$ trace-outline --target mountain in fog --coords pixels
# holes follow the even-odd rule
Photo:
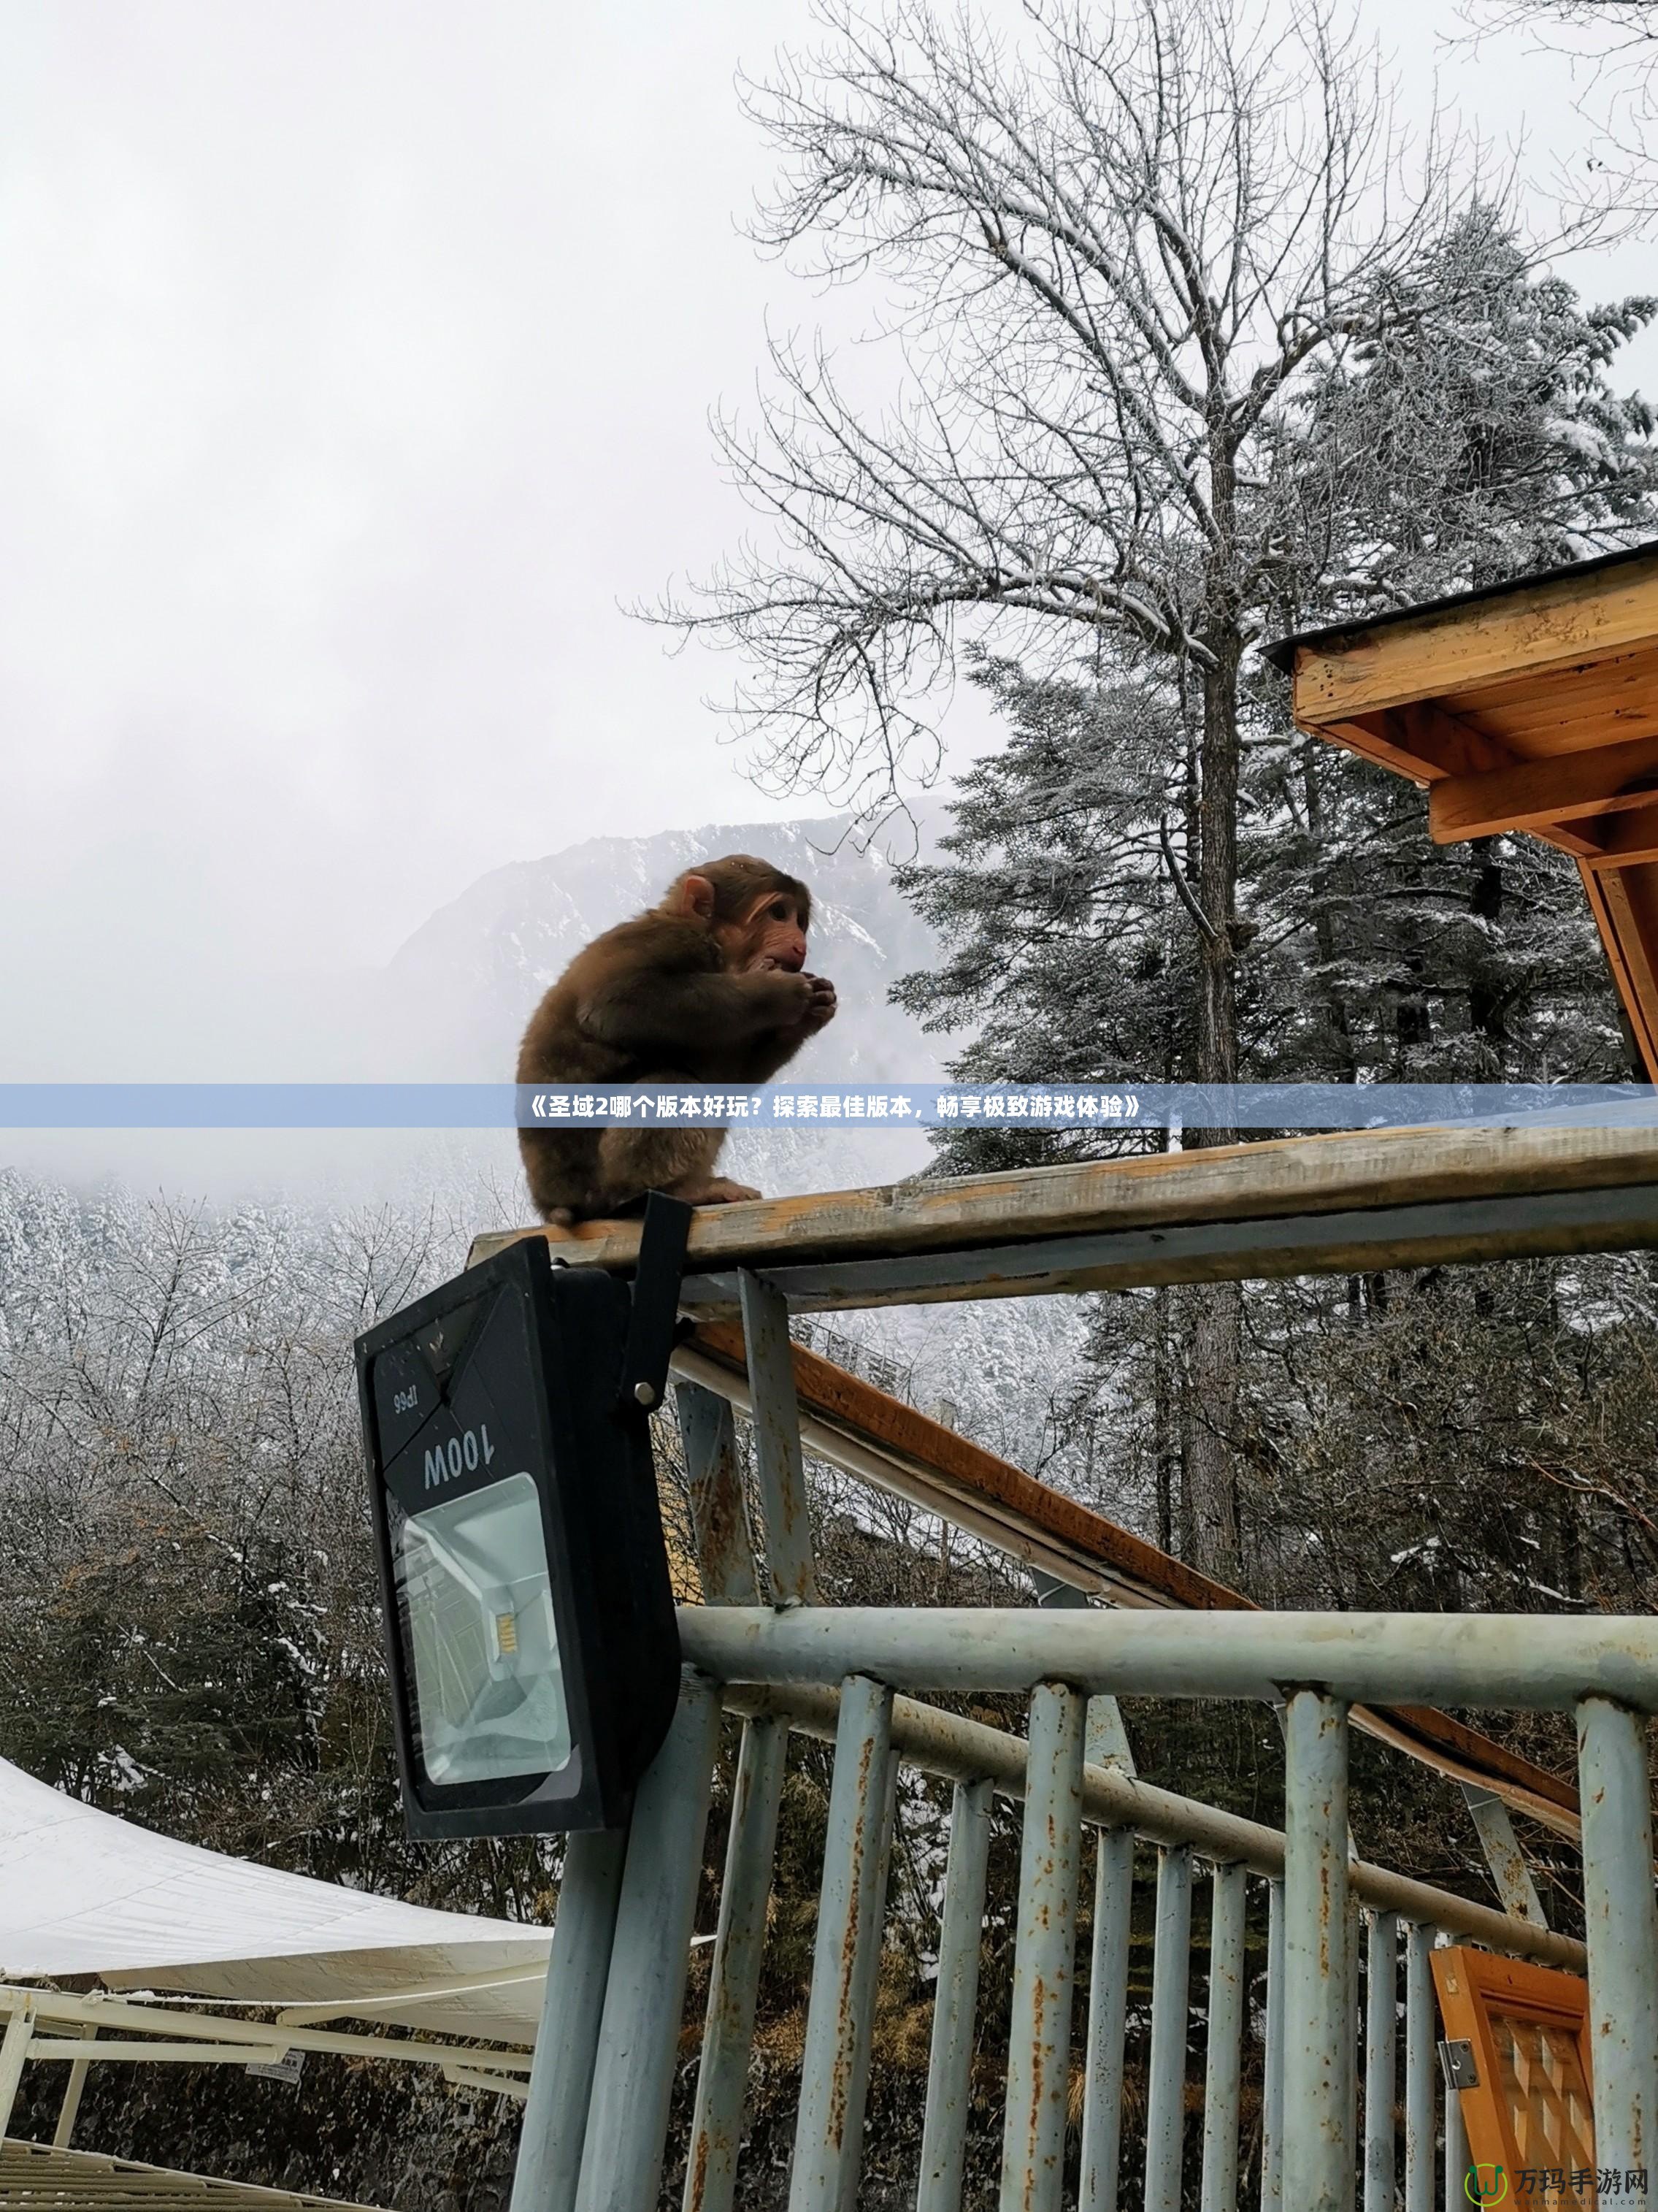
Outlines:
[[[932,933],[896,892],[888,860],[874,849],[857,850],[840,818],[793,823],[712,826],[647,837],[591,839],[550,857],[496,868],[434,914],[399,949],[374,985],[398,1078],[461,1080],[510,1079],[520,1032],[539,997],[580,948],[603,930],[655,903],[675,877],[694,863],[735,852],[758,853],[811,884],[814,902],[808,964],[835,982],[841,1006],[835,1021],[793,1062],[791,1073],[823,1081],[929,1082],[940,1073],[937,1052],[913,1018],[886,1001],[892,980],[938,957]]]

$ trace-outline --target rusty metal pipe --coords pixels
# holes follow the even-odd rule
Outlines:
[[[744,1723],[738,1763],[687,2166],[683,2212],[731,2212],[752,2044],[754,2021],[787,1750],[788,1727],[781,1718],[762,1717]]]
[[[1185,2092],[1190,1957],[1191,1854],[1183,1847],[1163,1850],[1158,1865],[1146,2125],[1145,2196],[1145,2212],[1181,2212]]]
[[[1240,1864],[1218,1865],[1213,1871],[1208,1995],[1208,2018],[1200,2202],[1201,2212],[1236,2212],[1242,2028],[1244,2021],[1246,1869]]]
[[[1352,1984],[1348,1965],[1351,1924],[1348,1854],[1347,1719],[1345,1704],[1315,1691],[1302,1688],[1286,1700],[1285,1999],[1284,2197],[1294,2212],[1351,2212],[1354,2179],[1351,2133]]]
[[[1285,1859],[1283,1832],[1139,1781],[1116,1768],[1084,1765],[1084,1819],[1090,1822],[1127,1828],[1149,1843],[1189,1845],[1214,1862],[1237,1860],[1264,1877],[1281,1877]],[[1453,1929],[1467,1941],[1576,1973],[1584,1971],[1587,1953],[1581,1943],[1381,1867],[1358,1861],[1351,1869],[1351,1891],[1363,1903]],[[900,1756],[924,1771],[954,1781],[988,1776],[1002,1794],[1021,1799],[1025,1787],[1026,1747],[1020,1739],[901,1695],[893,1701],[893,1740]],[[727,1711],[738,1714],[782,1713],[798,1730],[831,1742],[836,1737],[838,1692],[826,1686],[778,1687],[727,1684],[722,1693]]]
[[[719,1700],[692,1675],[685,1682],[671,1732],[637,1791],[623,1873],[577,2198],[577,2212],[654,2212],[659,2189],[720,1718]]]
[[[1599,2191],[1602,2212],[1647,2205],[1652,2169],[1658,2166],[1658,1900],[1655,1900],[1650,1793],[1644,1725],[1635,1715],[1600,1698],[1582,1702],[1577,1712],[1579,1773],[1583,1816],[1584,1910],[1588,1938],[1596,2166],[1620,2172],[1624,2185]]]
[[[618,1831],[574,1833],[568,1838],[538,2033],[513,2174],[511,2212],[572,2212],[578,2187],[588,2103],[597,2054],[625,1853],[626,1835]]]
[[[1077,1912],[1081,1872],[1085,1702],[1075,1691],[1059,1684],[1042,1684],[1031,1697],[1018,1907],[1011,2016],[999,2212],[1059,2212],[1064,2174]]]
[[[868,2043],[859,2007],[872,1992],[872,1978],[859,1974],[859,1960],[878,1936],[878,1878],[884,1888],[883,1839],[886,1824],[891,1763],[891,1692],[880,1683],[853,1674],[841,1686],[834,1773],[826,1827],[823,1868],[788,2212],[838,2212],[855,2185],[861,2150],[860,2049],[866,2069]]]
[[[1394,2091],[1397,2066],[1397,1915],[1384,1911],[1371,1916],[1367,1945],[1366,1997],[1363,2212],[1394,2212],[1396,2173]]]
[[[917,2212],[958,2212],[962,2197],[993,1794],[989,1779],[957,1782],[954,1793],[922,2141]]]
[[[1081,2143],[1079,2212],[1117,2212],[1121,2151],[1127,1997],[1136,1837],[1130,1828],[1100,1828],[1096,1838],[1096,1881]],[[1084,1806],[1087,1810],[1089,1769],[1084,1771]]]

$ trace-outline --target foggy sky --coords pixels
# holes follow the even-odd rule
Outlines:
[[[711,459],[706,411],[751,392],[766,325],[850,330],[864,310],[817,295],[754,253],[733,222],[768,177],[770,152],[738,113],[732,76],[808,32],[800,0],[705,0],[701,7],[295,0],[264,10],[202,0],[9,0],[0,107],[0,737],[3,752],[0,1076],[277,1075],[222,1017],[223,994],[264,977],[374,963],[485,869],[592,836],[765,814],[705,696],[730,686],[732,664],[696,651],[676,659],[616,605],[708,566],[744,524]],[[1510,139],[1529,117],[1528,170],[1579,143],[1559,66],[1504,48],[1440,53],[1436,0],[1370,9],[1419,92],[1435,66],[1470,118]],[[1650,252],[1631,245],[1570,273],[1592,295],[1638,284]],[[952,723],[960,748],[985,736],[973,702]],[[1648,340],[1620,381],[1658,368]]]

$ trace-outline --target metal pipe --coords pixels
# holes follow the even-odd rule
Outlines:
[[[738,1275],[750,1382],[757,1479],[765,1519],[766,1559],[774,1601],[780,1605],[814,1603],[816,1595],[811,1536],[800,1437],[800,1421],[785,1299],[770,1282],[744,1268]],[[849,1667],[836,1671],[843,1675],[855,1670]]]
[[[1658,1617],[1574,1617],[1288,1613],[1209,1613],[1196,1635],[1189,1614],[1060,1609],[829,1607],[812,1605],[779,1613],[763,1608],[681,1607],[679,1626],[685,1657],[722,1681],[821,1683],[858,1671],[908,1691],[1029,1692],[1042,1681],[1063,1681],[1084,1692],[1157,1696],[1275,1699],[1287,1686],[1315,1685],[1342,1702],[1433,1703],[1513,1709],[1566,1709],[1585,1696],[1606,1698],[1641,1711],[1658,1711]]]
[[[916,2212],[959,2212],[963,2177],[975,2010],[981,1947],[993,1789],[988,1778],[956,1784],[936,1984]]]
[[[1095,1895],[1081,2140],[1079,2212],[1117,2212],[1121,2133],[1125,2034],[1135,1844],[1132,1829],[1103,1827],[1097,1832]]]
[[[1603,2212],[1647,2203],[1650,2170],[1658,2164],[1658,1900],[1655,1900],[1650,1793],[1644,1726],[1635,1715],[1598,1698],[1588,1698],[1577,1708],[1579,1780],[1583,1822],[1583,1875],[1597,2168],[1619,2171],[1623,2185],[1599,2192]]]
[[[1188,2009],[1191,1897],[1191,1855],[1185,1849],[1170,1849],[1159,1854],[1146,2122],[1145,2193],[1145,2212],[1181,2212],[1184,2132],[1186,2053]]]
[[[1150,1843],[1188,1845],[1213,1861],[1236,1861],[1270,1880],[1283,1876],[1284,1842],[1282,1832],[1147,1784],[1114,1767],[1084,1766],[1084,1815],[1088,1823],[1126,1827]],[[1570,1972],[1583,1972],[1588,1954],[1581,1943],[1369,1863],[1357,1862],[1351,1869],[1351,1893],[1363,1904],[1452,1929],[1468,1941]],[[953,1781],[990,1776],[999,1791],[1017,1798],[1023,1796],[1027,1747],[1020,1739],[901,1695],[893,1703],[893,1741],[900,1756],[925,1771]],[[783,1713],[799,1731],[833,1742],[839,1710],[838,1692],[825,1686],[780,1687],[739,1684],[724,1689],[726,1710],[742,1715]]]
[[[855,1674],[843,1683],[829,1806],[788,2212],[839,2212],[850,2183],[854,2188],[862,2143],[847,2123],[855,2103],[862,2115],[858,2072],[861,2037],[857,2003],[866,1985],[857,1970],[860,1955],[876,1936],[877,1892],[891,1765],[891,1692],[884,1686]]]
[[[1373,1914],[1369,1927],[1366,1974],[1363,2212],[1394,2212],[1396,2179],[1394,2112],[1397,2031],[1397,1917],[1389,1911]]]
[[[1406,1961],[1406,2018],[1405,2082],[1406,2127],[1404,2212],[1433,2212],[1436,2130],[1435,2111],[1435,2005],[1430,1959],[1433,1939],[1429,1927],[1414,1922],[1407,1925]]]
[[[745,1723],[738,1756],[687,2166],[683,2212],[728,2212],[733,2200],[735,2178],[787,1749],[788,1728],[780,1718],[763,1718]]]
[[[576,2202],[580,2212],[656,2212],[720,1713],[717,1691],[688,1672],[671,1732],[637,1790],[622,1879]],[[526,2195],[517,2212],[543,2212]]]
[[[890,1855],[896,1816],[898,1762],[889,1747],[881,1791],[880,1823],[869,1922],[856,1957],[852,2011],[853,2035],[844,2132],[849,2152],[844,2159],[840,2212],[857,2212],[865,2114],[884,1938],[885,1913],[889,1896]]]
[[[1241,2099],[1242,2041],[1244,2015],[1246,1869],[1239,1864],[1217,1865],[1213,1871],[1208,1996],[1208,2015],[1200,2212],[1236,2212],[1238,2191],[1238,2136]]]
[[[999,2212],[1058,2212],[1064,2175],[1077,1911],[1081,1869],[1085,1703],[1076,1692],[1060,1684],[1042,1684],[1030,1698],[1028,1762],[1011,2016]]]
[[[1267,1984],[1265,2014],[1261,2176],[1262,2212],[1271,2212],[1283,2202],[1283,2166],[1284,2009],[1284,1882],[1276,1878],[1268,1884],[1269,1917]]]
[[[512,2194],[512,2212],[569,2212],[575,2202],[628,1839],[622,1831],[574,1832],[568,1838],[545,1983],[542,2018],[520,2131]]]
[[[1351,1985],[1347,1960],[1351,1929],[1347,1802],[1347,1724],[1345,1704],[1311,1689],[1299,1689],[1286,1698],[1285,2016],[1288,2026],[1284,2073],[1284,2195],[1294,2212],[1350,2212],[1354,2189],[1351,2130]]]

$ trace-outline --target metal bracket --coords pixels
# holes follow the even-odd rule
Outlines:
[[[1448,2088],[1457,2091],[1475,2089],[1481,2086],[1472,2042],[1464,2039],[1445,2039],[1439,2042],[1438,2051]]]
[[[1516,1838],[1507,1806],[1491,1792],[1466,1782],[1461,1789],[1493,1881],[1506,1911],[1537,1928],[1547,1928],[1547,1922],[1526,1856]]]
[[[636,1417],[651,1413],[663,1403],[670,1362],[678,1331],[679,1291],[683,1275],[692,1206],[656,1190],[647,1194],[617,1406],[618,1413]]]
[[[1114,1696],[1101,1694],[1090,1698],[1086,1709],[1085,1757],[1088,1764],[1115,1767],[1132,1777],[1138,1772],[1119,1703]],[[1090,1609],[1092,1602],[1085,1593],[1040,1569],[1029,1569],[1036,1590],[1038,1607]]]

